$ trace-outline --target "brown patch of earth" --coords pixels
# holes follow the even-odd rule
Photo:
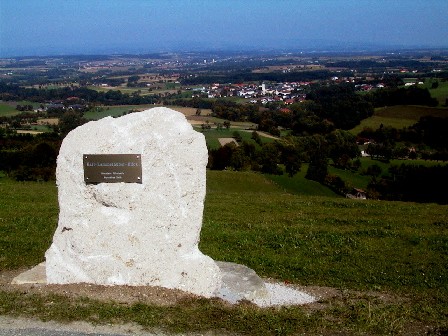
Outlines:
[[[218,138],[218,140],[221,146],[225,146],[226,144],[233,143],[237,146],[238,146],[238,145],[237,141],[233,138]]]
[[[178,290],[147,286],[105,286],[81,283],[81,284],[56,285],[34,284],[11,285],[11,280],[27,269],[20,269],[22,270],[6,271],[0,272],[0,291],[9,291],[7,292],[19,291],[24,294],[39,294],[43,295],[50,294],[56,294],[75,299],[77,298],[86,297],[104,302],[109,301],[132,304],[137,302],[142,303],[153,304],[161,306],[173,305],[183,300],[197,298],[197,296]]]
[[[24,294],[38,294],[42,295],[53,294],[62,295],[74,299],[85,297],[104,302],[114,301],[114,302],[127,304],[140,303],[162,306],[167,306],[174,305],[183,301],[196,299],[200,296],[178,290],[152,286],[107,286],[82,283],[78,284],[58,285],[30,284],[12,285],[10,281],[27,269],[19,269],[21,270],[0,271],[0,291],[5,291],[10,292],[19,291]],[[378,299],[383,302],[396,302],[398,298],[394,296],[382,293],[370,292],[360,292],[337,289],[332,287],[314,286],[303,286],[280,282],[274,279],[263,279],[268,283],[280,283],[313,296],[317,299],[315,302],[303,305],[306,308],[312,310],[318,310],[326,308],[332,301],[344,300],[348,297],[352,298],[369,297],[373,299]],[[224,304],[229,305],[231,304],[223,301]]]
[[[45,118],[37,120],[37,124],[40,125],[58,125],[59,121],[59,119],[57,118]]]
[[[29,130],[16,130],[17,134],[32,134],[37,135],[35,134],[40,134],[45,133],[41,131]]]

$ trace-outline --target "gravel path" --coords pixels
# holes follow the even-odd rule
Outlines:
[[[84,336],[88,335],[105,336],[127,336],[131,335],[144,336],[167,336],[167,334],[161,333],[150,333],[142,330],[139,326],[131,324],[121,325],[108,325],[104,326],[100,325],[94,325],[84,322],[75,322],[68,324],[63,324],[51,321],[50,322],[46,322],[30,319],[0,316],[0,336]]]

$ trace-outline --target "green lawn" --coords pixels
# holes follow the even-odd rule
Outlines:
[[[275,182],[261,174],[251,172],[207,171],[207,189],[200,249],[214,259],[240,263],[251,267],[261,276],[303,285],[331,287],[340,289],[338,296],[320,300],[315,306],[261,309],[247,304],[228,306],[216,300],[200,299],[180,302],[174,306],[164,307],[139,302],[131,304],[98,301],[81,297],[73,299],[60,295],[31,294],[21,290],[3,290],[0,285],[0,314],[64,321],[83,320],[101,324],[134,322],[148,328],[180,333],[194,332],[199,333],[263,335],[353,335],[420,334],[443,335],[448,329],[448,206],[429,204],[346,199],[341,197],[311,195],[311,191],[290,193],[279,181]],[[19,183],[0,176],[0,270],[15,270],[34,265],[44,260],[44,253],[50,244],[57,221],[58,211],[55,183]]]

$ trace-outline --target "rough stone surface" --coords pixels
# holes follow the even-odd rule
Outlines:
[[[12,280],[11,284],[15,285],[30,284],[45,284],[47,283],[46,276],[46,269],[45,262],[42,262],[36,266],[22,273],[17,276]]]
[[[110,117],[88,123],[70,132],[62,143],[57,163],[57,181],[60,212],[58,226],[53,238],[53,242],[46,254],[46,275],[48,284],[89,283],[107,285],[148,285],[179,289],[188,292],[209,297],[221,287],[221,274],[215,261],[199,252],[198,245],[205,194],[207,151],[204,137],[201,133],[195,132],[182,114],[167,108],[155,108],[143,112],[135,113],[116,119]],[[83,172],[83,154],[142,154],[142,184],[132,183],[111,183],[85,184]]]
[[[267,298],[269,295],[264,282],[255,272],[255,271],[243,265],[227,262],[221,262],[217,262],[222,274],[222,285],[218,292],[215,295],[229,302],[234,303],[243,300],[253,301],[257,299]]]

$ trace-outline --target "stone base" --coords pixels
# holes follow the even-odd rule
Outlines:
[[[230,303],[234,304],[245,299],[259,306],[264,307],[279,305],[306,304],[315,301],[315,298],[307,294],[280,284],[267,284],[251,269],[243,265],[227,262],[216,262],[222,274],[222,287],[212,296],[220,298]],[[18,285],[27,284],[47,284],[45,268],[45,261],[31,269],[22,273],[13,279],[12,284]],[[278,298],[278,292],[280,290],[284,293],[282,298]]]
[[[263,281],[253,270],[245,266],[233,263],[225,262],[216,262],[222,274],[222,288],[214,295],[220,297],[227,301],[235,303],[241,300],[252,300],[261,297],[266,297],[268,294]],[[20,285],[25,284],[47,284],[45,262],[42,263],[27,271],[20,274],[12,280],[12,284]]]
[[[11,283],[11,284],[15,285],[32,284],[47,284],[46,273],[46,269],[45,262],[42,262],[33,268],[20,274],[13,279]]]

